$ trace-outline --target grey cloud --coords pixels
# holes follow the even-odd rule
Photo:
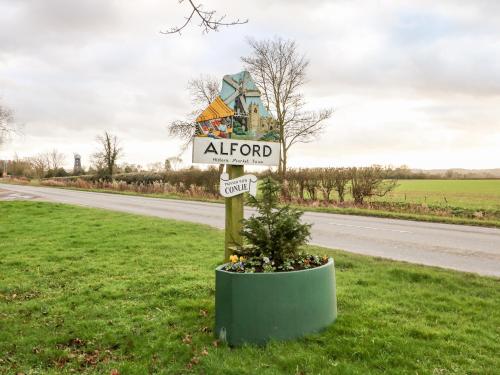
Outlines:
[[[305,91],[312,108],[344,105],[342,96],[349,96],[353,105],[334,116],[326,136],[313,146],[300,146],[302,151],[326,159],[333,143],[345,156],[380,155],[393,145],[395,155],[406,150],[436,150],[445,134],[458,145],[467,145],[467,136],[475,146],[498,135],[500,114],[496,108],[500,89],[500,19],[499,4],[494,1],[462,2],[449,1],[408,3],[351,1],[276,1],[232,2],[225,0],[206,2],[206,7],[215,9],[231,18],[249,18],[250,23],[205,35],[194,24],[180,36],[162,36],[158,32],[181,22],[187,10],[175,1],[154,0],[137,2],[88,0],[84,1],[47,0],[17,1],[0,0],[0,94],[15,109],[19,119],[26,124],[26,140],[13,145],[8,151],[33,152],[40,143],[60,145],[70,139],[75,149],[88,150],[96,134],[105,129],[116,131],[131,148],[130,157],[145,158],[138,163],[153,162],[158,155],[175,154],[175,141],[167,139],[166,124],[173,119],[182,117],[191,110],[186,88],[187,80],[204,72],[218,76],[238,71],[241,67],[240,56],[249,53],[244,37],[268,38],[278,35],[297,39],[301,50],[310,58],[309,79]],[[368,106],[382,98],[384,111]],[[372,115],[358,116],[361,111],[377,111]],[[170,146],[169,152],[161,146],[163,138]]]

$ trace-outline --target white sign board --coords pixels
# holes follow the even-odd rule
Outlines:
[[[249,174],[230,180],[228,173],[223,173],[220,177],[220,194],[225,197],[231,197],[247,192],[255,197],[257,193],[257,176]]]
[[[279,164],[280,150],[280,142],[271,142],[255,141],[232,139],[218,139],[207,137],[193,137],[193,163],[219,164],[275,166]]]

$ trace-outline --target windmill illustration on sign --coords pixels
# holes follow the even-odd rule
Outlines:
[[[279,134],[275,121],[264,106],[261,99],[261,93],[247,70],[236,74],[230,75],[224,75],[222,83],[222,88],[219,96],[200,114],[196,120],[197,125],[196,136],[203,137],[240,139],[244,140],[279,141]]]

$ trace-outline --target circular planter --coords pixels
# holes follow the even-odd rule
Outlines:
[[[326,264],[319,267],[298,271],[266,273],[236,273],[223,270],[224,265],[219,266],[216,270],[216,315],[215,334],[217,338],[233,346],[243,345],[243,343],[264,344],[270,339],[283,340],[298,338],[307,334],[320,331],[335,321],[337,315],[334,261],[331,257]]]

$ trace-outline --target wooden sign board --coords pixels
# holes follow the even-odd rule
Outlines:
[[[194,137],[193,142],[193,163],[215,164],[248,165],[275,166],[279,164],[280,152],[280,144],[276,142],[269,142],[231,139],[217,139],[206,137]]]
[[[246,192],[255,197],[257,194],[257,176],[250,174],[244,175],[238,178],[230,179],[228,173],[223,173],[220,177],[220,186],[219,190],[221,195],[225,197],[233,197],[242,194]]]

